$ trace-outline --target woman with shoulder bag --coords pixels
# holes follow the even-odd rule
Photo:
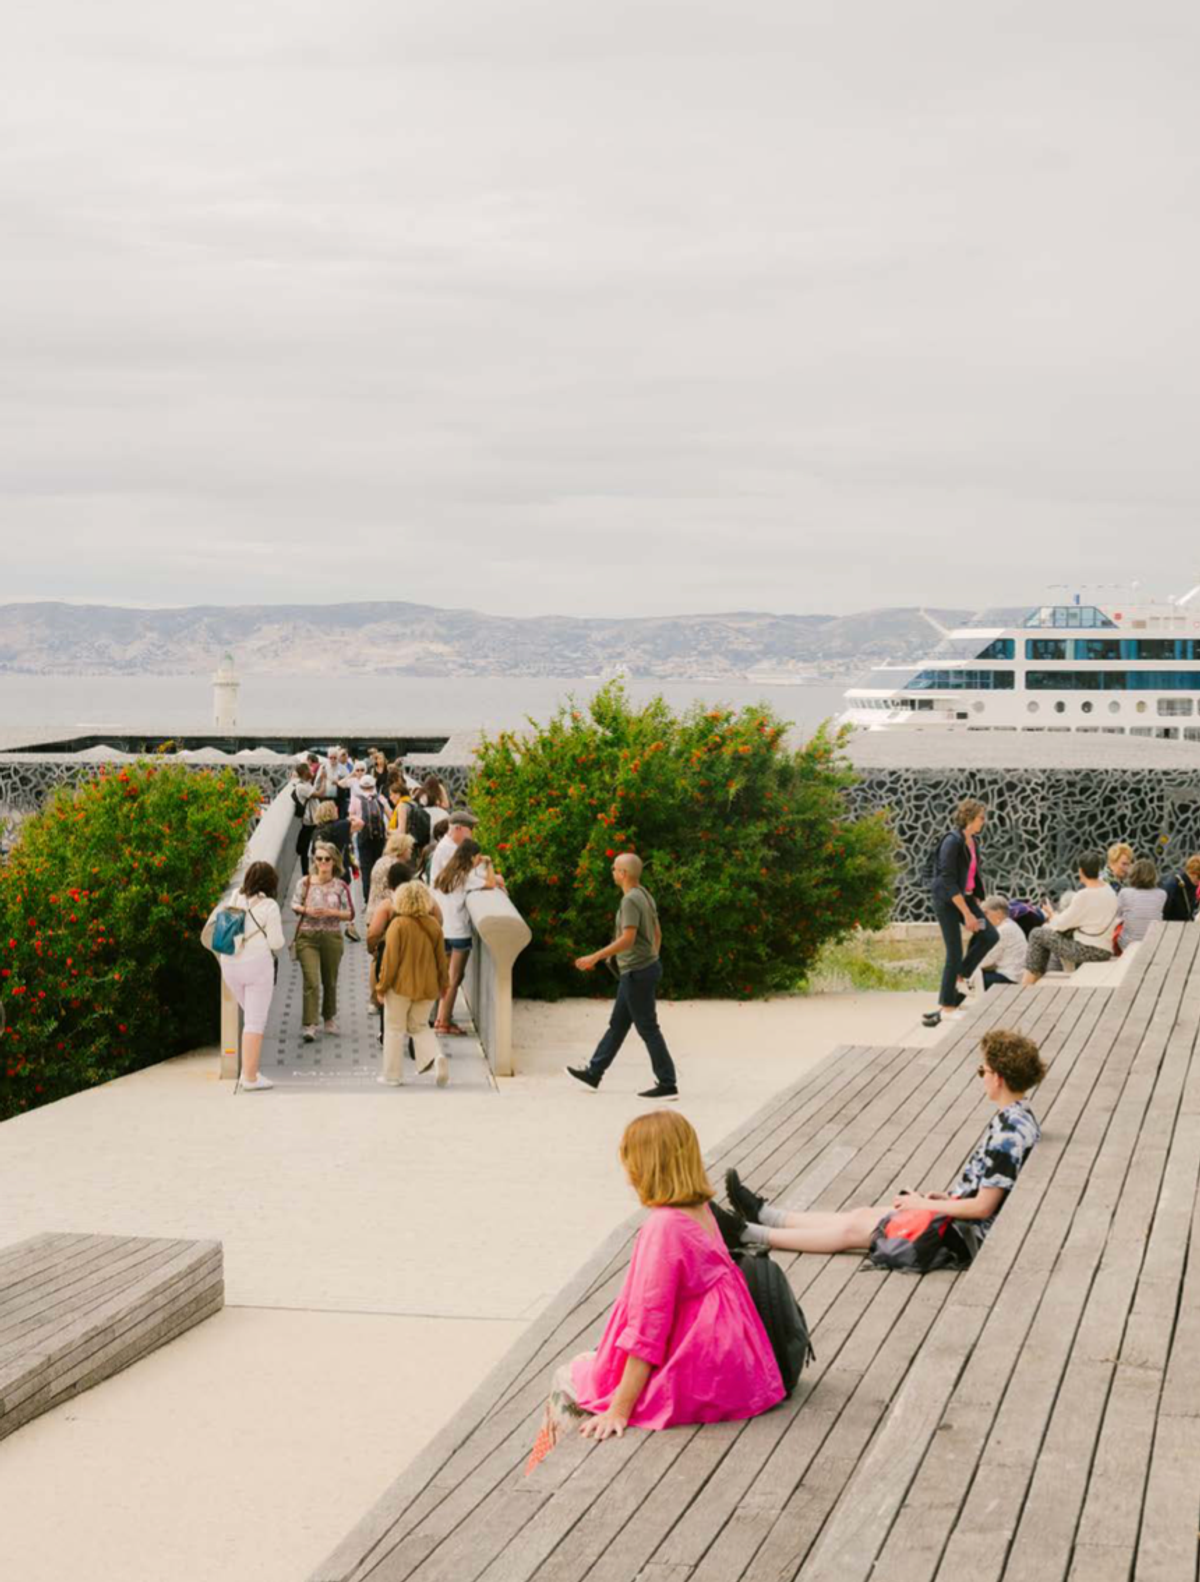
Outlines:
[[[300,881],[293,896],[292,909],[299,918],[294,944],[303,977],[303,1017],[302,1036],[305,1043],[313,1043],[318,1031],[318,1012],[327,1034],[337,1035],[337,980],[344,948],[341,924],[351,922],[355,913],[348,885],[335,874],[335,853],[332,847],[317,843],[313,855],[313,875]]]
[[[382,951],[373,970],[373,990],[384,1006],[383,1064],[378,1080],[383,1085],[400,1085],[403,1081],[404,1046],[411,1037],[419,1073],[434,1068],[437,1087],[445,1086],[448,1079],[448,1061],[428,1023],[431,1009],[448,982],[448,968],[440,921],[434,914],[433,897],[424,885],[410,880],[395,887],[391,900],[392,917],[387,924]]]
[[[284,946],[282,920],[277,901],[278,876],[272,864],[255,861],[247,870],[240,889],[228,904],[228,910],[245,912],[245,922],[232,955],[218,955],[222,977],[243,1012],[239,1088],[245,1091],[263,1091],[275,1085],[259,1073],[261,1050],[275,983],[275,952]]]

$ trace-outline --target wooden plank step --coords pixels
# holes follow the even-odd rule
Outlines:
[[[224,1304],[223,1257],[220,1243],[50,1233],[2,1250],[0,1269],[0,1439],[43,1412],[117,1372],[215,1312]]]

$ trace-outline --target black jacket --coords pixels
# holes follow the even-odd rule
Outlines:
[[[1196,887],[1184,872],[1179,871],[1166,880],[1163,886],[1167,898],[1164,906],[1163,921],[1189,922],[1195,917],[1197,909]]]
[[[981,853],[976,839],[976,871],[974,887],[969,893],[966,889],[971,860],[971,854],[964,833],[955,829],[942,838],[935,858],[931,888],[934,900],[944,904],[953,904],[955,896],[968,894],[980,901],[985,894]]]

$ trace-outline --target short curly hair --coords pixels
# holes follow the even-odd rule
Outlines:
[[[1023,1094],[1043,1080],[1046,1074],[1046,1068],[1041,1058],[1038,1045],[1023,1033],[1001,1029],[993,1029],[983,1035],[979,1045],[986,1064],[1014,1094]]]
[[[955,810],[953,817],[953,822],[956,828],[963,831],[978,815],[986,813],[986,805],[971,797],[960,802]]]

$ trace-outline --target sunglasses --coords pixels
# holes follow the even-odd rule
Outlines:
[[[333,858],[329,857],[317,857],[315,860],[318,865],[327,864],[333,864]]]

